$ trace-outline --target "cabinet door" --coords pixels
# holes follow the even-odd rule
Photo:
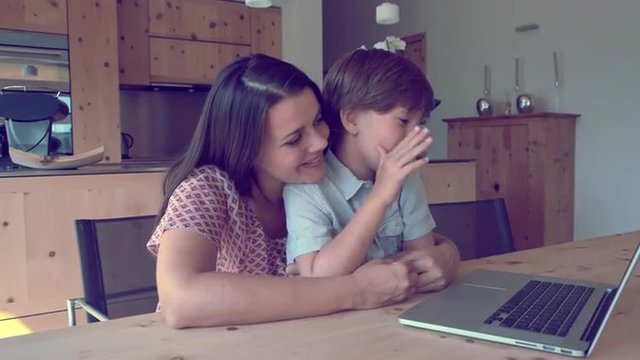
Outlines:
[[[65,310],[65,299],[82,296],[82,284],[74,221],[83,218],[103,218],[148,215],[157,213],[163,199],[163,184],[165,173],[149,173],[67,176],[52,176],[8,178],[0,178],[0,275],[0,321],[10,317],[31,315]],[[66,317],[57,317],[55,327],[61,328],[66,326]]]
[[[250,54],[250,45],[240,45],[222,44],[170,39],[150,38],[151,67],[151,81],[158,82],[210,85],[220,70],[236,58]]]
[[[450,128],[449,149],[449,157],[455,159],[475,159],[477,163],[477,199],[486,199],[503,197],[506,201],[516,248],[520,250],[541,246],[543,239],[541,234],[530,234],[528,225],[529,213],[529,166],[528,151],[529,131],[526,123],[516,123],[512,124],[482,125],[473,124],[454,125]]]
[[[402,55],[414,63],[426,74],[426,33],[419,33],[402,38],[406,43],[406,47]]]
[[[212,0],[149,0],[149,32],[151,36],[167,37],[172,38],[209,41],[215,41],[249,45],[251,40],[249,8],[243,4]]]
[[[281,10],[278,8],[267,8],[265,9],[251,9],[251,52],[265,54],[277,58],[282,58],[282,39]]]
[[[119,71],[120,85],[149,85],[150,81],[149,65],[148,4],[148,0],[137,0],[133,1],[117,1],[118,47]]]
[[[63,34],[67,34],[67,5],[66,0],[2,0],[0,3],[0,28]]]

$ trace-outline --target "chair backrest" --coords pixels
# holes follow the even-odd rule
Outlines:
[[[462,260],[490,256],[515,251],[509,219],[504,200],[503,198],[463,202],[435,204],[429,206],[436,223],[435,232],[451,239],[458,246]]]
[[[155,227],[155,216],[104,219],[80,219],[75,221],[85,297],[86,302],[110,318],[115,318],[153,312],[157,303],[157,293],[155,275],[155,258],[147,251],[146,245]],[[92,323],[98,320],[88,314],[87,321]]]

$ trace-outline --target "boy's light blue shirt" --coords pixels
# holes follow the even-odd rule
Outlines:
[[[336,236],[346,225],[371,192],[373,186],[373,182],[359,180],[332,152],[328,152],[326,157],[327,165],[327,175],[319,184],[287,184],[283,193],[288,234],[287,245],[287,262],[292,263],[296,257],[308,253],[318,251]],[[375,236],[374,242],[368,252],[366,260],[386,257],[402,250],[402,241],[409,241],[417,239],[431,232],[435,227],[435,222],[429,210],[426,192],[422,181],[418,172],[415,172],[406,179],[398,197],[388,209]]]

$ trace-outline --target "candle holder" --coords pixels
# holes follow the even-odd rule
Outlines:
[[[515,57],[515,84],[516,102],[516,106],[518,113],[523,114],[533,113],[534,111],[533,96],[529,94],[525,93],[521,93],[520,80],[520,74],[521,70],[520,61],[519,57]]]
[[[490,84],[489,86],[490,81],[489,66],[485,64],[484,69],[484,86],[483,97],[477,100],[476,105],[476,110],[479,116],[489,116],[493,115],[493,106],[492,101],[490,97]]]
[[[561,110],[561,91],[560,74],[559,67],[558,52],[554,50],[553,54],[554,74],[554,109],[558,114]]]

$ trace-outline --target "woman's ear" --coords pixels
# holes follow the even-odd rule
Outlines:
[[[340,117],[343,127],[348,134],[353,135],[357,135],[358,131],[358,125],[357,120],[358,112],[354,110],[346,108],[348,109],[340,109]]]

